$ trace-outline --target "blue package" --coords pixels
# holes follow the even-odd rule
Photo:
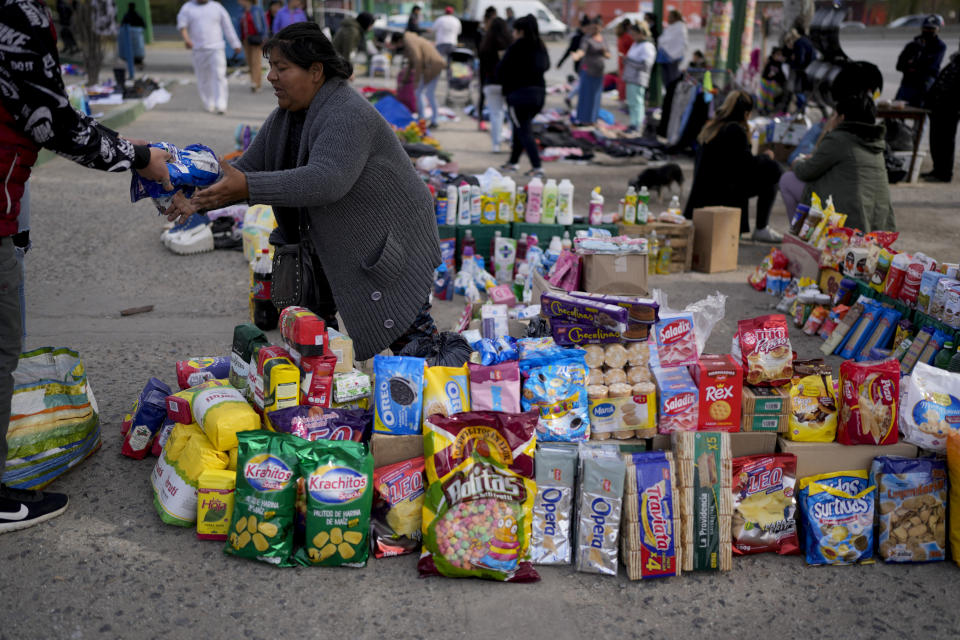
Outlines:
[[[870,472],[870,481],[877,486],[877,500],[878,524],[876,541],[879,554],[885,562],[910,563],[941,561],[946,557],[946,529],[942,526],[933,526],[934,522],[942,522],[947,509],[947,464],[943,459],[929,458],[910,458],[895,456],[881,456],[874,458]],[[931,518],[921,523],[922,527],[911,535],[910,531],[916,524],[912,517],[922,517],[921,510]]]
[[[161,428],[167,416],[166,399],[171,393],[170,387],[163,382],[156,378],[150,378],[139,395],[131,413],[131,417],[121,450],[123,455],[137,459],[143,459],[149,451],[153,438]]]
[[[864,311],[853,328],[848,333],[839,347],[834,353],[845,359],[853,359],[863,348],[878,323],[884,308],[880,304],[873,301],[865,301],[864,306]]]
[[[134,171],[131,183],[131,203],[148,197],[152,199],[159,212],[163,213],[169,207],[176,192],[181,190],[186,198],[191,197],[196,189],[212,185],[221,177],[221,168],[217,156],[209,147],[199,144],[192,144],[180,149],[168,142],[150,143],[149,147],[162,149],[170,153],[172,157],[167,163],[169,177],[173,188],[169,191],[165,191],[160,183],[145,179]]]
[[[396,435],[412,435],[421,433],[421,419],[423,395],[425,360],[421,358],[402,356],[374,356],[374,397],[375,403],[374,432]]]
[[[874,542],[874,518],[877,487],[871,483],[866,471],[851,471],[830,473],[801,479],[798,503],[803,513],[803,526],[805,534],[805,554],[809,565],[834,565],[851,564],[871,559],[873,554]]]
[[[538,410],[537,440],[543,442],[547,441],[574,442],[587,440],[589,436],[589,402],[586,390],[587,370],[583,350],[569,350],[576,353],[561,363],[535,367],[528,369],[521,396],[521,405],[524,412],[534,409]]]
[[[896,309],[890,308],[883,308],[871,332],[867,335],[867,339],[862,341],[862,346],[855,356],[856,361],[863,361],[871,359],[881,359],[871,355],[872,351],[877,348],[882,349],[889,345],[893,337],[898,323],[902,315],[902,313]]]
[[[518,341],[511,336],[502,336],[496,340],[495,344],[498,354],[497,363],[519,360]]]
[[[451,273],[455,272],[456,238],[441,238],[439,244],[441,251],[441,260],[447,267]]]
[[[489,366],[497,363],[499,354],[495,342],[491,339],[487,338],[483,338],[473,347],[481,355],[481,365]]]

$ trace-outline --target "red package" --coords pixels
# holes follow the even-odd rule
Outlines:
[[[290,352],[290,356],[295,363],[299,365],[301,358],[324,355],[329,349],[328,337],[324,321],[312,311],[303,307],[286,307],[280,314],[279,322],[281,335]]]
[[[743,368],[729,355],[704,354],[692,369],[693,377],[698,386],[700,399],[698,423],[698,430],[734,432],[740,431],[741,417],[741,405],[743,381]]]
[[[424,459],[423,456],[374,469],[375,496],[371,517],[371,541],[374,557],[380,558],[420,552],[421,543],[421,513],[425,488],[424,473]]]
[[[921,260],[914,258],[907,266],[898,295],[899,299],[910,304],[916,302],[920,287],[925,266]]]
[[[747,384],[755,386],[779,386],[789,383],[792,378],[792,350],[789,338],[787,320],[783,314],[773,314],[739,321],[737,334]]]
[[[324,377],[333,375],[337,362],[337,357],[332,353],[321,356],[303,357],[298,366],[304,374],[309,373],[313,373],[314,375]]]
[[[799,554],[800,550],[795,518],[796,506],[795,488],[796,482],[796,457],[792,454],[761,454],[734,458],[732,462],[733,515],[732,520],[732,541],[734,554],[739,555],[773,552],[783,555]]]
[[[893,358],[881,361],[855,362],[848,360],[841,364],[839,378],[839,420],[837,442],[848,445],[866,444],[873,445],[884,445],[895,444],[898,439],[898,409],[900,370],[899,363]]]
[[[875,244],[881,247],[889,249],[899,236],[899,232],[891,231],[873,231],[865,234],[864,239],[867,243]]]
[[[787,256],[779,249],[773,248],[755,269],[754,273],[748,276],[748,284],[760,292],[766,290],[766,274],[771,269],[786,269],[789,263]]]
[[[326,408],[330,407],[332,398],[333,376],[320,376],[313,373],[305,373],[301,379],[301,404]]]
[[[664,368],[693,366],[697,363],[697,348],[692,313],[676,313],[674,314],[662,314],[654,329],[660,366]]]

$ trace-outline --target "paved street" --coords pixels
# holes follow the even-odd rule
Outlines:
[[[174,256],[160,245],[161,220],[148,203],[129,203],[129,174],[102,175],[58,158],[40,167],[33,176],[33,248],[27,259],[28,346],[70,346],[82,354],[101,409],[103,447],[96,455],[51,487],[72,497],[65,516],[23,532],[0,536],[0,558],[4,577],[0,591],[0,639],[49,638],[352,637],[487,637],[545,639],[583,637],[838,637],[849,638],[956,637],[960,622],[954,590],[960,570],[953,564],[808,568],[801,557],[762,556],[734,559],[734,570],[726,575],[689,574],[680,578],[642,583],[578,573],[569,568],[543,568],[541,583],[521,586],[417,577],[414,556],[371,561],[365,569],[278,569],[224,555],[218,542],[197,541],[192,530],[162,525],[154,510],[149,480],[153,459],[134,461],[120,456],[120,421],[150,375],[174,382],[174,362],[190,356],[228,354],[233,327],[247,319],[247,268],[240,253],[219,251],[190,257]],[[260,123],[275,103],[269,92],[251,95],[243,78],[230,81],[231,99],[226,117],[203,113],[193,84],[172,87],[173,101],[145,114],[122,132],[129,137],[185,143],[202,142],[223,153],[232,150],[235,126]],[[901,238],[898,246],[955,261],[960,228],[954,185],[894,186],[892,191]],[[718,290],[728,296],[726,317],[715,329],[707,349],[726,353],[737,319],[767,313],[772,299],[750,290],[744,279],[768,247],[743,243],[737,273],[654,276],[651,285],[663,288],[678,307]],[[557,164],[546,166],[547,177],[574,179],[578,209],[585,208],[588,190],[599,183],[612,203],[641,168],[634,164]],[[440,127],[436,135],[464,170],[478,172],[505,162],[505,156],[485,153],[489,140],[467,119]],[[189,57],[182,49],[164,43],[147,51],[148,72],[168,79],[190,79]],[[896,40],[852,39],[847,53],[890,63],[912,32]],[[792,330],[793,345],[802,358],[817,355],[819,342]],[[438,305],[437,317],[449,325],[459,312],[459,304]],[[152,304],[154,312],[121,319],[121,308]],[[786,227],[784,209],[779,202],[773,218]],[[883,95],[895,92],[896,76],[891,76]],[[682,159],[689,189],[692,162]],[[955,32],[948,40],[951,53],[958,47]]]

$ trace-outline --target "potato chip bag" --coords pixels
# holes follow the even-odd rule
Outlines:
[[[870,560],[873,554],[874,539],[873,533],[876,486],[869,482],[867,470],[859,471],[832,472],[800,479],[799,502],[802,510],[805,539],[806,561],[812,565],[841,565]]]
[[[796,480],[796,456],[792,454],[762,454],[735,458],[732,463],[733,477],[733,499],[732,538],[734,554],[741,555],[769,552],[775,552],[782,555],[791,555],[801,553],[795,520],[796,504],[795,490]]]
[[[306,566],[344,566],[361,567],[365,565],[369,551],[368,535],[370,527],[370,514],[373,498],[373,458],[365,445],[351,441],[333,441],[319,440],[304,445],[300,451],[299,470],[304,482],[306,502],[305,546],[296,553],[297,562]]]
[[[225,552],[229,554],[257,560],[278,566],[290,566],[293,547],[295,504],[297,495],[299,454],[307,442],[289,434],[259,430],[238,433],[238,460],[234,506]]]
[[[374,356],[374,370],[375,432],[397,435],[418,434],[422,432],[421,421],[423,402],[423,391],[425,362],[423,358],[400,356],[378,356]]]
[[[788,383],[792,377],[792,349],[789,337],[786,316],[775,314],[755,318],[740,320],[738,324],[737,336],[745,374],[745,383],[756,386],[778,386]]]
[[[469,412],[447,417],[436,415],[427,420],[424,436],[425,466],[428,484],[422,512],[423,545],[418,567],[421,576],[474,577],[500,581],[528,582],[539,580],[539,576],[527,560],[531,535],[531,516],[536,493],[533,456],[536,442],[537,413],[509,414],[486,412]]]
[[[960,433],[952,432],[947,439],[947,455],[949,484],[949,535],[951,552],[955,562],[960,567]]]
[[[789,440],[813,442],[832,442],[836,439],[837,423],[837,410],[834,387],[830,367],[819,361],[809,366],[799,361],[794,363],[795,373],[790,390],[790,400],[789,429],[785,436]]]
[[[841,364],[838,390],[839,420],[837,442],[848,445],[862,444],[885,445],[897,443],[898,434],[897,427],[900,376],[899,365],[896,360],[890,359],[882,361],[853,362],[848,360]]]
[[[468,377],[468,367],[466,363],[459,367],[449,367],[437,366],[427,367],[424,375],[425,385],[423,400],[423,421],[433,414],[440,414],[447,416],[471,410],[469,378]]]
[[[942,561],[946,555],[947,466],[944,460],[931,458],[910,458],[895,456],[875,457],[871,467],[870,481],[877,486],[877,508],[878,516],[877,545],[879,554],[885,562],[910,563]]]
[[[419,549],[421,542],[421,522],[425,488],[424,477],[424,460],[422,456],[381,467],[374,470],[374,484],[375,490],[373,510],[371,516],[371,544],[375,558],[379,558],[414,553]]]

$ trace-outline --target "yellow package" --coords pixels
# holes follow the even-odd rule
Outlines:
[[[161,520],[169,524],[180,526],[193,526],[196,519],[197,505],[197,493],[196,476],[191,480],[183,470],[184,460],[190,460],[190,443],[195,440],[209,447],[209,442],[200,428],[194,424],[176,424],[169,437],[151,475],[151,482],[154,493],[154,506]]]
[[[192,436],[197,434],[204,435],[202,430],[197,424],[193,423],[185,424],[177,423],[171,432],[163,449],[169,462],[176,462],[181,455],[187,443]]]
[[[234,447],[228,451],[228,462],[227,469],[232,471],[236,471],[238,454],[238,448]]]
[[[954,561],[960,566],[960,434],[951,431],[947,440],[947,452],[949,483],[949,539]]]
[[[789,415],[789,428],[785,436],[789,440],[812,442],[832,442],[836,439],[837,425],[837,412],[832,375],[808,375],[801,377],[794,377],[790,392],[791,409]]]
[[[202,472],[198,480],[197,527],[197,537],[202,539],[226,541],[228,535],[234,502],[236,475],[234,471],[209,469]]]
[[[194,434],[188,440],[179,458],[176,462],[180,470],[186,475],[188,482],[195,484],[203,472],[208,469],[215,469],[222,470],[226,469],[230,457],[224,452],[216,450],[204,434]]]
[[[264,420],[268,429],[275,430],[267,417],[270,412],[298,405],[300,398],[300,371],[289,358],[282,357],[266,359],[263,368],[264,409]]]
[[[227,451],[238,446],[236,433],[243,431],[261,429],[261,419],[236,388],[228,385],[204,389],[194,395],[191,401],[191,409],[196,422],[200,425],[213,447],[219,451]]]
[[[441,414],[448,417],[458,413],[466,412],[471,410],[469,387],[468,367],[466,363],[460,367],[449,367],[435,366],[426,368],[424,377],[425,385],[422,419],[424,424],[430,415]]]

